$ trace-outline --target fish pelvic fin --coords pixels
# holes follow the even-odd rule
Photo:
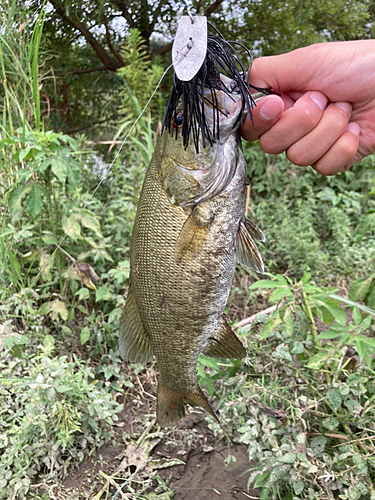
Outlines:
[[[130,288],[120,322],[119,339],[119,349],[121,357],[126,361],[141,363],[146,363],[152,360],[153,351],[151,341],[144,328],[135,297]]]
[[[188,257],[193,258],[197,256],[201,250],[206,240],[210,226],[213,220],[214,219],[204,212],[203,208],[196,206],[186,220],[177,239],[175,251],[177,260],[179,263],[185,256]]]
[[[219,327],[214,337],[209,339],[209,343],[202,353],[206,356],[216,358],[224,358],[241,359],[246,356],[246,352],[242,343],[238,338],[228,323],[227,316],[224,314],[221,318]]]
[[[244,218],[240,223],[237,235],[236,252],[237,261],[246,267],[252,269],[258,273],[263,274],[264,272],[264,265],[260,254],[253,238],[258,239],[261,241],[265,241],[263,234],[257,226],[248,219]]]
[[[157,422],[162,427],[170,426],[185,416],[185,412],[184,403],[194,406],[202,407],[204,409],[219,422],[217,415],[211,407],[205,395],[197,384],[194,391],[189,393],[184,393],[172,390],[165,385],[161,378],[159,378],[157,396]]]

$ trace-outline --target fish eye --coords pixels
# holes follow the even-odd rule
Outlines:
[[[179,130],[182,128],[183,120],[183,114],[181,113],[176,114],[171,120],[171,125],[174,130]]]

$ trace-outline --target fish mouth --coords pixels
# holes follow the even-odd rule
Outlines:
[[[267,89],[260,89],[249,84],[247,71],[233,46],[233,42],[228,42],[221,36],[209,34],[207,38],[207,55],[198,73],[189,82],[181,81],[175,74],[173,88],[168,101],[163,121],[162,133],[166,127],[171,135],[178,139],[181,135],[184,148],[186,149],[190,141],[194,144],[196,153],[199,153],[199,149],[208,146],[212,147],[215,142],[222,141],[242,123],[247,113],[251,116],[251,110],[254,105],[251,89],[264,90],[268,93]]]

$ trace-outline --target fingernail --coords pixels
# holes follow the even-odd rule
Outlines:
[[[351,114],[352,109],[352,105],[348,102],[336,102],[334,104],[344,110],[347,115],[350,116]]]
[[[354,122],[347,124],[347,130],[351,131],[352,133],[358,137],[359,137],[360,133],[360,128],[358,124]]]
[[[280,112],[280,106],[276,105],[276,107],[273,99],[269,99],[263,104],[259,112],[260,116],[265,119],[268,120],[273,120],[279,116]]]
[[[320,92],[312,91],[310,94],[310,98],[318,105],[321,110],[323,110],[326,108],[328,100],[326,96]]]

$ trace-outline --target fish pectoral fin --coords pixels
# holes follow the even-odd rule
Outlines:
[[[225,358],[240,359],[246,357],[246,352],[244,347],[228,323],[226,315],[221,316],[220,325],[214,337],[210,338],[210,342],[202,353],[206,356],[216,358]]]
[[[213,220],[214,219],[204,212],[201,207],[196,206],[186,220],[177,239],[175,251],[178,262],[181,261],[184,256],[190,256],[192,258],[198,255],[202,248],[206,240],[209,228]]]
[[[217,416],[211,407],[206,397],[197,384],[195,391],[187,394],[172,390],[159,378],[157,396],[157,421],[159,425],[163,427],[171,425],[185,416],[184,402],[192,406],[198,406],[204,409],[218,421],[219,421]]]
[[[124,308],[120,323],[119,338],[119,349],[121,357],[126,361],[145,363],[151,361],[153,353],[151,341],[144,328],[135,297],[130,288]]]
[[[240,223],[237,235],[236,252],[237,261],[243,265],[261,274],[264,274],[264,265],[261,257],[253,238],[263,237],[263,242],[265,238],[257,226],[247,219],[243,219]]]

